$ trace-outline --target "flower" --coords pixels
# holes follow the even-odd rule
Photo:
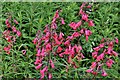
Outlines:
[[[84,13],[83,15],[82,13],[82,20],[88,21],[88,15]]]
[[[21,34],[21,33],[18,29],[17,31],[17,34],[20,38]]]
[[[14,22],[17,24],[19,24],[17,20],[14,19]]]
[[[61,24],[65,24],[64,20],[65,19],[61,18]]]
[[[102,72],[102,76],[107,76],[108,75],[104,69]]]
[[[118,45],[119,41],[118,38],[115,38],[115,41]]]
[[[106,66],[107,64],[108,68],[112,68],[111,67],[114,62],[112,59],[108,59],[110,60],[106,61]]]
[[[99,55],[96,60],[98,61],[103,60],[104,56],[104,53],[103,53]]]
[[[91,72],[93,71],[92,67],[91,69],[86,70],[86,72],[90,73]]]
[[[98,64],[96,62],[92,62],[92,65],[90,66],[93,70],[96,66]]]
[[[57,49],[57,53],[59,53],[63,50],[61,46],[60,45]]]
[[[26,54],[26,50],[22,50],[23,55],[25,55]]]
[[[42,65],[41,62],[39,65],[35,67],[36,70],[40,69]]]
[[[90,20],[89,19],[88,24],[90,27],[94,26],[94,24],[92,20]]]
[[[49,62],[51,66],[51,68],[55,68],[54,64],[52,60],[49,60]]]
[[[97,53],[96,51],[92,53],[92,57],[95,58],[97,58],[98,51]]]
[[[16,27],[13,26],[12,29],[13,32],[17,32]]]
[[[48,77],[49,79],[50,80],[52,79],[52,74],[50,72]]]

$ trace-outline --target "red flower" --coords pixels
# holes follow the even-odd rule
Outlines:
[[[89,19],[88,24],[90,27],[94,26],[94,24],[92,20],[90,20]]]
[[[57,49],[57,53],[60,53],[63,49],[59,46]]]

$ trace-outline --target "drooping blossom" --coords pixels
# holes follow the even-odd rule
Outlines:
[[[51,68],[55,68],[54,64],[52,60],[49,60]]]
[[[107,64],[108,68],[111,68],[113,63],[115,62],[111,59],[109,59],[106,61],[106,66]]]
[[[93,70],[97,65],[97,63],[96,62],[92,62],[92,65],[90,66]]]
[[[15,19],[14,18],[14,23],[19,24],[17,20]]]
[[[88,15],[86,14],[82,14],[82,20],[88,21]]]
[[[119,41],[118,38],[115,38],[115,41],[118,45]]]
[[[36,70],[40,69],[42,65],[41,62],[39,65],[35,67]]]
[[[95,58],[97,58],[98,52],[96,52],[96,51],[92,53],[92,57]]]
[[[49,75],[48,78],[48,80],[51,80],[52,78],[52,74],[51,73],[47,74]]]
[[[65,19],[61,18],[61,24],[65,24],[64,20]]]
[[[63,50],[61,46],[60,45],[57,49],[57,53],[59,53]]]
[[[88,24],[90,27],[94,26],[94,24],[92,20],[90,20],[89,19]]]
[[[17,32],[17,36],[19,36],[20,38],[21,34],[21,33],[18,29]]]
[[[102,70],[102,76],[107,76],[108,75],[105,70]]]
[[[104,53],[101,53],[99,56],[98,55],[96,60],[98,61],[103,60],[104,56]]]

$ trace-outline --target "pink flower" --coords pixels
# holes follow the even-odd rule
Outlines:
[[[54,64],[52,60],[49,60],[51,67],[51,68],[55,68]]]
[[[65,46],[69,46],[70,45],[70,41],[68,39],[64,44]]]
[[[97,47],[93,48],[94,50],[98,52],[100,49],[100,47]]]
[[[82,21],[80,19],[79,23],[78,21],[74,27],[75,27],[76,30],[80,25],[81,27]]]
[[[41,62],[39,65],[35,67],[36,70],[40,69],[42,65]]]
[[[91,8],[91,5],[88,5],[87,8]]]
[[[9,22],[9,19],[6,19],[5,23],[8,28],[12,27],[11,26]]]
[[[41,79],[43,79],[45,75],[46,74],[44,74],[48,69],[47,65],[46,67],[44,67],[41,71],[40,69]]]
[[[48,23],[45,27],[44,31],[45,33],[49,31],[48,27]]]
[[[49,79],[50,80],[52,79],[52,74],[50,72],[48,77]]]
[[[90,73],[91,72],[93,71],[92,67],[91,69],[86,70],[86,72]]]
[[[92,53],[92,57],[95,58],[97,58],[98,51],[97,53],[96,51]]]
[[[55,41],[56,45],[60,45],[61,43],[56,37]]]
[[[7,54],[10,54],[10,49],[12,49],[8,46],[9,47],[4,47],[4,52],[5,50]]]
[[[88,41],[88,36],[86,36],[86,41]]]
[[[94,24],[92,20],[90,20],[89,19],[88,24],[90,27],[94,26]]]
[[[38,39],[36,38],[33,39],[35,40],[31,41],[35,44],[36,44]]]
[[[57,24],[56,23],[52,23],[51,26],[52,29],[57,29]]]
[[[75,37],[75,38],[80,36],[80,33],[79,32],[75,32],[71,35],[74,37]]]
[[[104,43],[103,43],[98,46],[101,48],[105,47],[104,46]]]
[[[46,46],[46,51],[48,51],[52,50],[51,45],[49,42]]]
[[[90,66],[93,70],[96,66],[98,64],[96,62],[92,62],[92,65]]]
[[[108,75],[104,69],[102,72],[102,76],[107,76]]]
[[[96,60],[98,61],[103,60],[104,56],[104,53],[103,53],[99,55]]]
[[[4,47],[4,51],[9,51],[10,49],[10,47]]]
[[[118,56],[118,53],[114,51],[112,51],[112,53],[114,56]]]
[[[81,10],[86,4],[85,2],[81,4],[83,5],[80,6]]]
[[[38,48],[36,56],[40,56],[40,54],[41,50],[39,49]]]
[[[20,38],[21,34],[21,33],[18,29],[17,31],[17,34]]]
[[[68,25],[75,30],[78,28],[75,27],[76,23],[74,22],[72,22]]]
[[[59,53],[63,50],[60,45],[57,49],[57,53]]]
[[[16,27],[13,26],[12,29],[13,32],[17,32]]]
[[[86,14],[82,14],[82,20],[88,21],[88,15]]]
[[[59,18],[59,10],[57,10],[54,16],[54,18]]]
[[[14,22],[17,24],[19,24],[17,20],[14,19]]]
[[[61,24],[65,24],[64,20],[65,19],[61,18]]]
[[[9,42],[12,42],[12,39],[11,41],[12,36],[6,36],[6,40]]]
[[[22,50],[23,55],[25,55],[26,54],[26,50]]]
[[[81,14],[81,15],[85,14],[82,8],[81,10],[80,8],[79,15]]]
[[[111,68],[111,67],[114,62],[112,59],[109,59],[106,63],[106,65],[109,67],[107,68]]]
[[[61,31],[59,35],[59,40],[63,38],[64,35]]]
[[[118,37],[117,39],[116,37],[115,41],[118,45],[119,42]]]
[[[85,30],[85,35],[87,36],[89,36],[93,33],[89,30]]]

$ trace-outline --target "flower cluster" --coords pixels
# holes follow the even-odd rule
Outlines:
[[[61,32],[60,32],[58,36],[56,32],[57,26],[57,22],[55,21],[60,20],[62,25],[63,25],[65,24],[64,19],[59,16],[59,10],[57,10],[50,25],[46,25],[43,33],[39,30],[38,31],[36,35],[36,37],[33,41],[33,42],[36,46],[36,50],[37,52],[36,56],[36,60],[34,64],[36,65],[36,70],[40,69],[41,78],[39,79],[43,79],[45,75],[46,74],[49,80],[52,78],[52,74],[50,73],[51,71],[50,72],[51,67],[53,70],[55,67],[51,56],[55,54],[54,53],[53,49],[55,46],[59,46],[59,50],[57,50],[57,52],[61,52],[61,47],[59,45],[62,43],[64,34]],[[47,56],[47,63],[44,63],[44,62],[46,59]],[[43,65],[43,70],[42,68]]]
[[[87,9],[91,8],[91,5],[87,5],[87,3],[83,3],[80,7],[79,15],[81,15],[81,20],[78,22],[72,22],[68,25],[74,30],[75,30],[79,28],[80,28],[80,26],[84,24],[84,22],[87,22],[89,24],[87,25],[91,27],[94,26],[93,20],[88,19],[89,14],[88,14],[83,10],[87,8],[89,8]],[[93,33],[91,31],[86,29],[87,28],[81,28],[81,30],[80,29],[79,35],[84,34],[86,37],[86,41],[88,41],[88,37]],[[78,32],[77,31],[77,33],[78,33]],[[74,33],[73,32],[73,34],[74,34]]]
[[[111,68],[113,63],[114,63],[116,62],[112,59],[113,55],[114,57],[118,56],[118,53],[113,50],[113,48],[115,43],[118,44],[118,39],[117,38],[114,40],[110,41],[109,39],[104,39],[104,37],[101,41],[101,45],[100,43],[99,46],[98,46],[92,49],[94,49],[94,53],[93,51],[92,56],[95,61],[91,63],[93,64],[90,66],[90,69],[86,70],[86,72],[91,73],[94,75],[96,75],[101,72],[102,77],[103,76],[107,76],[108,74],[106,72],[103,68],[104,64],[105,65],[109,68]]]
[[[8,19],[6,19],[5,23],[7,27],[7,31],[6,29],[3,33],[3,37],[7,40],[8,44],[9,42],[8,46],[6,46],[4,47],[4,51],[8,54],[10,54],[11,47],[12,47],[16,40],[16,38],[17,36],[20,37],[21,36],[21,32],[20,31],[16,29],[15,25],[16,25],[20,24],[14,19],[13,21],[10,16]],[[18,34],[16,35],[14,34]],[[14,24],[13,25],[13,23],[14,23]]]
[[[83,16],[81,20],[80,21],[76,23],[77,22],[72,22],[68,25],[73,29],[74,29],[74,32],[70,35],[72,36],[67,36],[65,39],[64,37],[64,33],[60,32],[61,33],[57,33],[56,30],[58,28],[57,24],[57,20],[60,20],[61,21],[61,25],[64,25],[65,24],[64,19],[59,16],[59,12],[61,11],[57,10],[52,20],[51,24],[48,24],[46,25],[44,30],[43,33],[39,30],[36,35],[36,38],[34,38],[33,42],[36,46],[36,52],[37,52],[36,56],[36,60],[34,64],[36,65],[36,68],[37,70],[40,69],[41,79],[43,79],[46,73],[48,77],[48,79],[51,79],[52,78],[52,74],[50,72],[50,68],[55,68],[54,63],[52,60],[51,56],[54,55],[59,55],[59,57],[62,57],[67,56],[64,58],[67,58],[67,62],[72,65],[72,67],[76,68],[80,67],[76,65],[75,61],[73,61],[73,59],[77,59],[79,61],[84,58],[84,56],[81,51],[82,50],[82,46],[79,44],[71,44],[72,41],[76,38],[80,37],[81,35],[85,35],[86,37],[86,41],[88,41],[88,35],[89,37],[92,33],[91,31],[86,29],[87,28],[83,28],[79,31],[77,31],[77,28],[81,28],[79,27],[84,23],[85,19],[84,20],[85,16],[82,15],[87,15],[84,11],[81,15]],[[91,24],[88,26],[94,26],[94,23],[86,17],[88,23]],[[44,63],[44,59],[45,61],[47,56],[47,60],[48,64]],[[57,49],[53,49],[55,48],[57,47]],[[82,6],[85,7],[85,6],[86,5]],[[82,7],[81,9],[83,9]]]

